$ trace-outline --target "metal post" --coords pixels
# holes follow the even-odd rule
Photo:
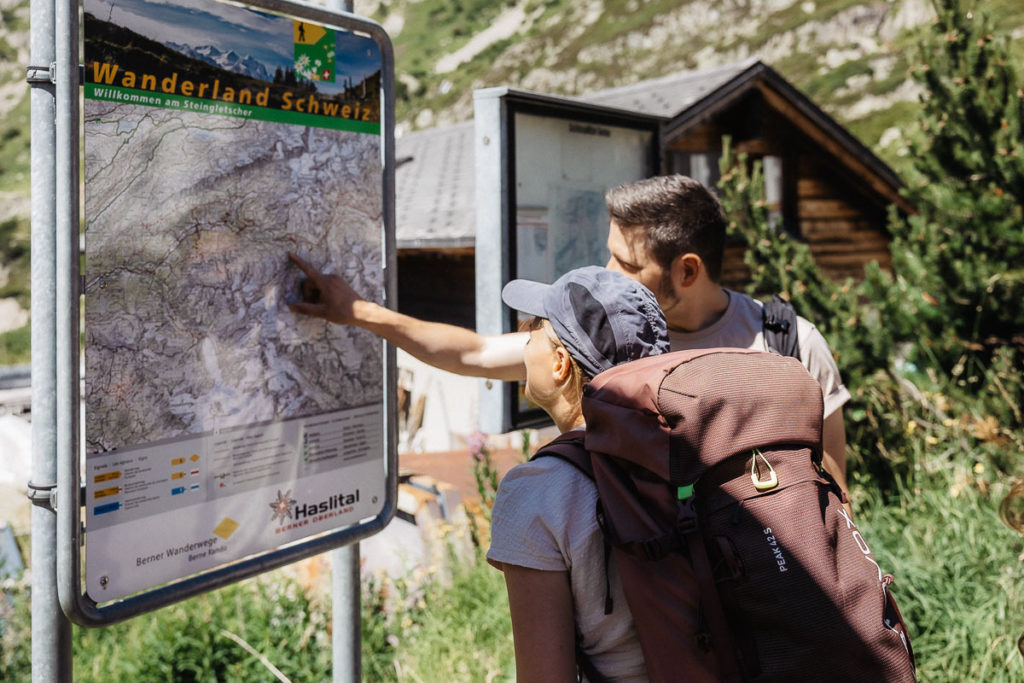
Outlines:
[[[332,577],[332,621],[333,683],[358,683],[361,679],[361,591],[359,567],[360,563],[360,550],[358,542],[331,551]]]
[[[59,683],[72,680],[72,628],[59,606],[56,569],[57,541],[57,518],[52,506],[51,494],[56,483],[56,330],[55,177],[55,89],[52,76],[55,59],[54,0],[32,0],[30,11],[30,62],[27,75],[31,88],[31,307],[32,473],[28,493],[34,504],[31,517],[32,590],[31,595],[32,683]]]
[[[360,573],[360,551],[358,542],[331,551],[332,585],[332,647],[333,683],[358,683],[361,679],[361,596]],[[329,10],[354,13],[353,0],[327,0],[326,5]]]
[[[75,559],[78,553],[66,552],[82,545],[82,529],[79,518],[81,488],[79,422],[80,409],[79,390],[79,360],[81,352],[79,328],[80,306],[79,281],[81,246],[79,231],[80,122],[79,51],[79,3],[74,0],[55,0],[54,26],[56,105],[55,157],[56,161],[56,218],[55,259],[57,266],[55,307],[57,466],[57,564],[58,596],[63,610],[68,614],[80,590],[81,566]]]

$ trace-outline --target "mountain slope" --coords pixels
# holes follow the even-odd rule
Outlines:
[[[488,0],[397,0],[386,2],[357,2],[356,12],[368,13],[388,29],[395,46],[399,90],[398,119],[405,129],[429,127],[472,118],[472,89],[500,84],[552,94],[578,94],[690,69],[701,69],[758,55],[889,161],[898,164],[898,130],[907,124],[916,108],[918,90],[907,74],[917,41],[934,19],[929,0],[642,0],[521,0],[496,4]],[[1014,0],[989,0],[983,6],[1005,33],[1013,37],[1017,56],[1024,54],[1024,5]]]
[[[401,132],[472,119],[472,89],[500,85],[553,94],[574,95],[652,78],[682,70],[711,67],[757,55],[847,127],[898,171],[904,166],[902,134],[913,123],[919,91],[907,74],[916,57],[915,46],[931,24],[933,13],[928,0],[532,0],[355,0],[355,12],[381,22],[393,38],[396,60],[397,114]],[[0,0],[0,298],[13,297],[27,307],[28,270],[29,98],[23,75],[28,59],[28,0]],[[981,4],[1001,33],[1011,38],[1014,60],[1024,64],[1024,4],[1017,0],[986,0]],[[0,355],[3,350],[4,321],[0,319]],[[241,66],[246,55],[229,56]],[[216,61],[226,56],[204,55]]]

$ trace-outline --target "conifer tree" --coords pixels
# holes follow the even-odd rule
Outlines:
[[[1024,353],[1024,192],[1024,85],[1010,64],[1005,40],[994,37],[988,17],[962,6],[961,0],[933,0],[938,19],[919,52],[920,63],[912,74],[924,88],[919,132],[909,144],[914,166],[905,195],[917,209],[917,214],[891,223],[894,239],[892,247],[895,292],[884,298],[893,333],[910,342],[914,363],[952,374],[968,391],[982,387],[993,361],[1019,369]],[[1018,382],[1016,402],[1021,399]]]

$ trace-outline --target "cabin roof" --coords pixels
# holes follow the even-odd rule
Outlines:
[[[698,71],[687,71],[566,99],[666,118],[664,138],[667,142],[682,136],[756,87],[779,109],[814,140],[862,176],[869,177],[869,186],[888,200],[908,209],[898,190],[903,185],[892,169],[818,106],[757,57]],[[475,242],[475,173],[473,149],[473,121],[409,133],[396,139],[396,200],[397,248],[402,249],[430,248],[445,249],[472,247]]]

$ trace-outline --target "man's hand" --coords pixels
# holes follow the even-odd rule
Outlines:
[[[322,273],[298,256],[290,252],[287,257],[307,276],[302,288],[303,301],[288,305],[292,312],[316,317],[338,324],[358,326],[377,335],[422,361],[446,371],[464,375],[511,381],[525,379],[523,348],[528,337],[526,333],[484,336],[475,331],[443,323],[419,320],[360,297],[343,278],[336,275]]]
[[[358,302],[364,301],[350,286],[344,279],[336,275],[321,273],[306,261],[294,253],[289,253],[288,257],[305,275],[306,279],[302,284],[302,301],[290,304],[289,308],[292,312],[321,318],[339,324],[354,324],[356,320],[354,309]]]

